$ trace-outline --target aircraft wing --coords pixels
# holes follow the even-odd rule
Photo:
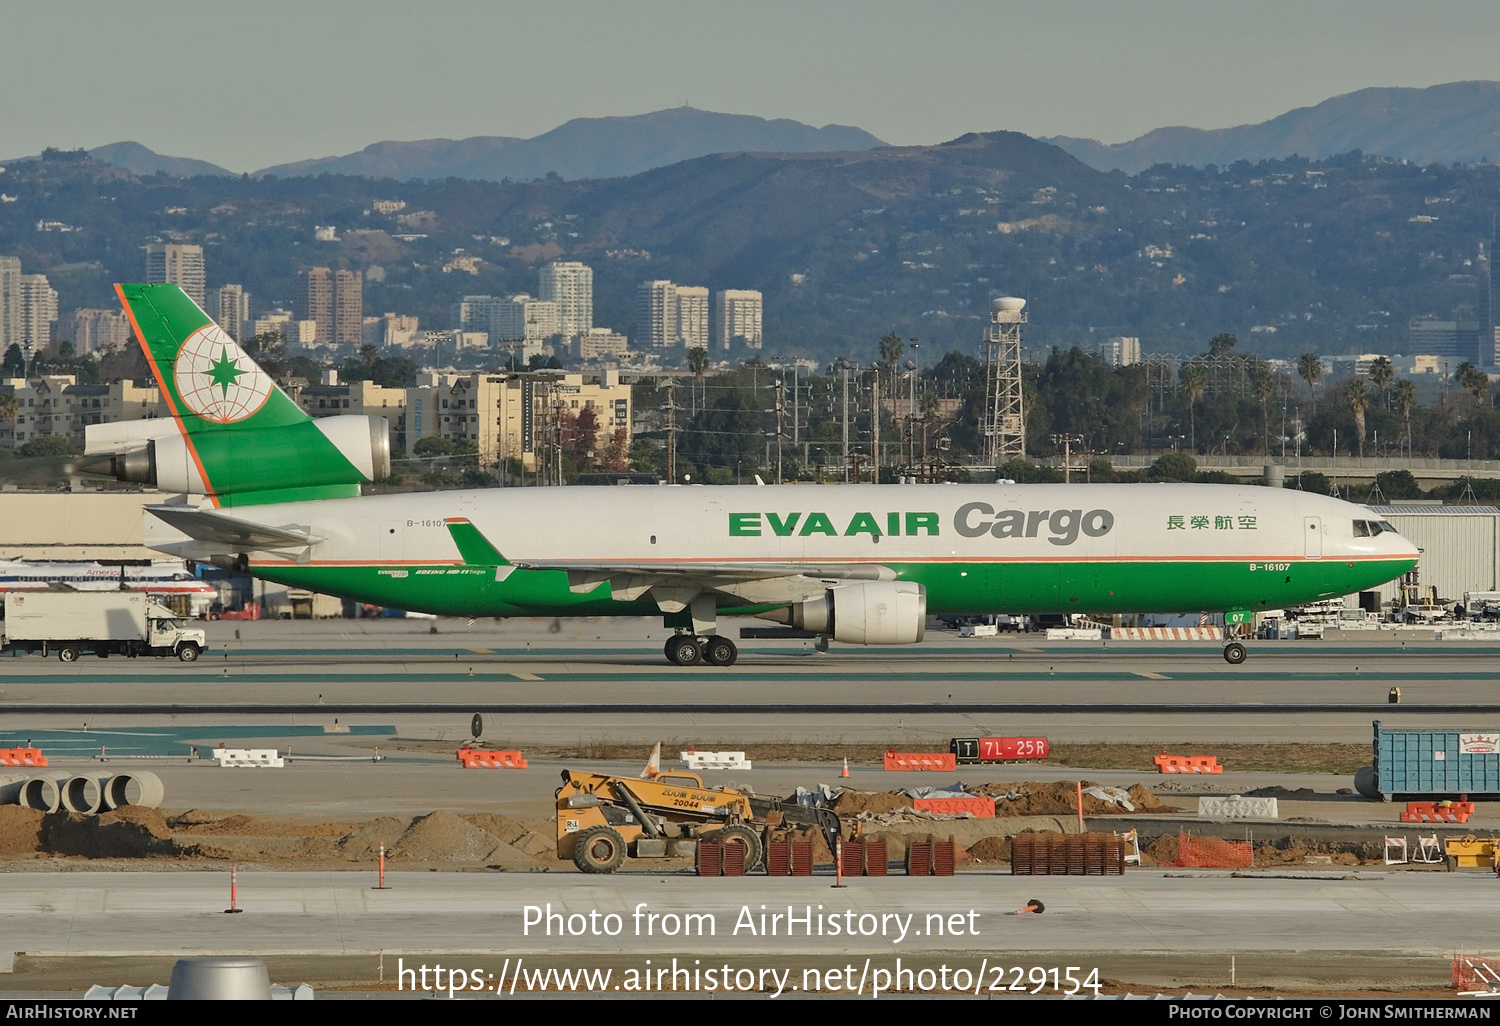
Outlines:
[[[278,527],[247,523],[217,511],[184,506],[147,506],[150,512],[166,523],[196,540],[229,546],[233,549],[268,549],[303,548],[321,540],[307,528],[294,525]]]
[[[615,599],[634,600],[649,591],[663,605],[680,605],[700,592],[719,592],[750,601],[788,601],[819,589],[821,580],[895,580],[897,575],[887,566],[872,563],[830,564],[755,562],[618,562],[596,563],[568,561],[516,561],[517,568],[567,571],[570,590],[583,595],[608,582]]]

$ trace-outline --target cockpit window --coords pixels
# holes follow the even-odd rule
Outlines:
[[[1397,529],[1390,523],[1385,521],[1379,521],[1376,526],[1383,532],[1397,533]]]
[[[1371,533],[1369,529],[1371,525],[1368,521],[1356,520],[1353,523],[1353,533],[1355,538],[1364,537],[1369,537]]]

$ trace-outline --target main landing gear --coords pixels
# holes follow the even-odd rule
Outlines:
[[[695,665],[702,662],[717,666],[731,666],[736,662],[738,655],[737,646],[728,638],[716,635],[701,637],[688,633],[673,635],[664,645],[664,653],[668,661],[679,666]]]

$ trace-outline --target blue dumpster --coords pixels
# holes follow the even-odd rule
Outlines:
[[[1373,766],[1356,776],[1356,786],[1360,793],[1388,801],[1404,795],[1454,797],[1500,796],[1500,728],[1463,730],[1457,729],[1388,729],[1378,720],[1373,723]]]

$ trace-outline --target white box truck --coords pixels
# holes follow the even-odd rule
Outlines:
[[[145,593],[127,591],[105,592],[8,591],[5,595],[2,652],[57,654],[62,662],[74,662],[81,654],[141,656],[174,656],[183,662],[194,662],[205,647],[206,633],[200,629],[184,629],[172,611],[150,599]]]

